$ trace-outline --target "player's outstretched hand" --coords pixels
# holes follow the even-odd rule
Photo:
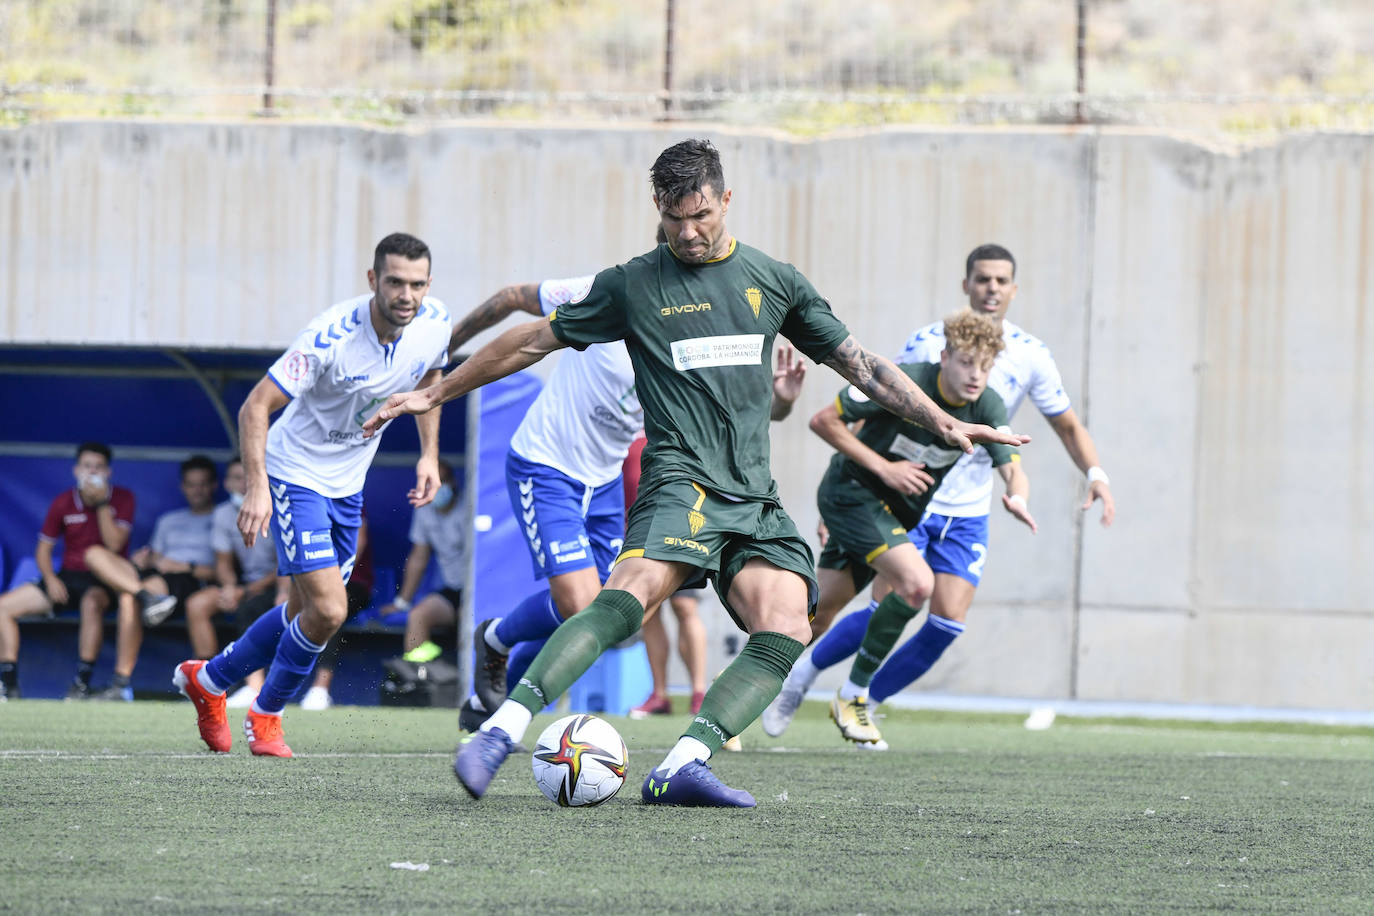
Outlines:
[[[1080,508],[1085,511],[1089,509],[1094,501],[1101,500],[1102,504],[1102,514],[1100,522],[1103,527],[1108,527],[1112,524],[1115,512],[1114,499],[1109,486],[1105,481],[1098,480],[1091,483],[1087,499]]]
[[[953,426],[945,430],[944,437],[947,444],[957,447],[967,453],[972,453],[976,445],[986,443],[995,443],[1009,445],[1013,447],[1023,445],[1031,441],[1029,436],[1014,433],[1008,428],[995,428],[980,424],[970,424],[954,420]]]
[[[369,438],[377,433],[381,426],[390,420],[403,414],[420,414],[428,412],[438,403],[432,393],[433,387],[392,395],[382,408],[364,422],[362,429],[364,438]]]
[[[798,398],[802,389],[806,371],[806,364],[790,345],[780,344],[776,353],[776,368],[773,374],[773,389],[774,397],[790,404]]]
[[[268,537],[268,525],[272,510],[270,493],[267,488],[249,486],[237,520],[237,525],[246,546],[252,549],[258,536]]]
[[[1033,534],[1037,532],[1038,528],[1023,498],[1003,494],[1002,499],[1003,504],[1007,511],[1030,528]]]
[[[416,486],[408,492],[407,497],[411,505],[416,508],[429,504],[437,494],[440,484],[437,459],[422,457],[416,464]]]
[[[924,470],[925,465],[904,460],[888,461],[878,470],[877,475],[883,483],[891,489],[903,494],[918,495],[925,493],[934,482],[934,478]]]

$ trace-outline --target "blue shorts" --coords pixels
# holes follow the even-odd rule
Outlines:
[[[273,502],[271,529],[276,547],[279,575],[293,575],[338,566],[345,584],[350,578],[356,556],[358,531],[361,525],[363,500],[361,492],[341,499],[326,497],[310,489],[269,477],[270,491]]]
[[[600,580],[604,582],[624,542],[625,510],[623,484],[620,477],[599,487],[593,488],[549,466],[529,461],[509,450],[506,463],[507,486],[512,509],[526,538],[535,578],[540,579],[594,566]]]
[[[917,527],[908,532],[911,541],[920,551],[933,572],[951,574],[964,579],[976,587],[980,582],[987,554],[988,516],[962,517],[939,515],[927,512]]]

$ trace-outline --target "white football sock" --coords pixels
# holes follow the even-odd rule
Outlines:
[[[484,633],[484,640],[489,647],[499,654],[504,655],[509,655],[511,647],[505,645],[496,635],[496,630],[501,618],[493,618],[492,622],[486,629]]]
[[[842,700],[851,701],[861,697],[866,697],[869,689],[865,686],[860,686],[856,684],[851,680],[847,679],[839,690],[839,694]]]
[[[207,672],[208,665],[202,665],[198,670],[196,676],[197,683],[206,691],[217,696],[222,695],[227,691],[220,687],[211,680]]]
[[[704,762],[710,758],[711,752],[708,746],[698,739],[688,736],[683,736],[671,750],[658,769],[668,769],[667,776],[674,776],[681,767],[692,761],[699,761]]]
[[[532,720],[532,713],[522,705],[508,698],[501,705],[478,729],[482,731],[490,731],[495,728],[500,728],[507,734],[512,742],[520,742]]]

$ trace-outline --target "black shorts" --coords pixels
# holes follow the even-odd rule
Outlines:
[[[245,598],[236,606],[234,613],[235,626],[241,634],[267,611],[275,607],[275,601],[276,593],[274,588],[269,588]]]
[[[97,589],[105,594],[108,601],[106,609],[113,609],[116,605],[116,597],[113,591],[88,571],[60,569],[56,574],[66,587],[68,594],[68,601],[60,605],[54,604],[51,613],[58,613],[79,610],[81,599],[86,592],[92,589]],[[42,576],[31,581],[35,586],[46,595]]]
[[[211,586],[213,584],[202,580],[190,573],[156,574],[161,577],[167,585],[168,593],[177,599],[177,605],[173,614],[184,613],[186,599],[196,592]]]

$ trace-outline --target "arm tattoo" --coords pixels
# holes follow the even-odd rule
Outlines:
[[[944,431],[937,421],[933,403],[911,380],[890,361],[866,349],[850,335],[823,362],[890,412],[908,419],[933,432],[942,435]]]
[[[466,315],[455,324],[451,334],[450,353],[477,334],[496,324],[515,311],[520,310],[539,316],[542,312],[539,299],[538,284],[518,284],[504,287]]]

